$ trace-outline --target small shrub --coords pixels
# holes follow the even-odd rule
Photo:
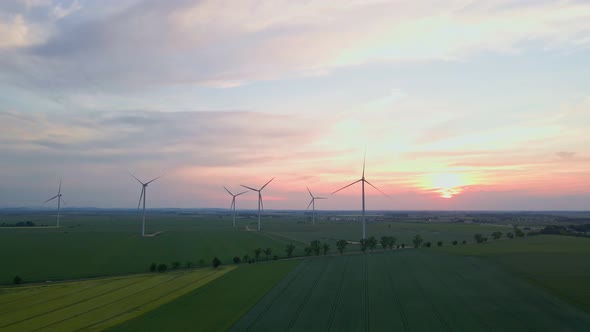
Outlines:
[[[276,256],[275,254],[273,257],[273,260],[277,260],[278,258],[277,254]]]
[[[22,279],[21,277],[17,275],[17,276],[14,277],[13,282],[16,285],[18,285],[22,283]]]
[[[172,265],[172,269],[179,269],[181,264],[180,262],[176,261],[174,262],[172,262],[171,267]]]
[[[402,249],[405,248],[405,244],[402,243],[401,246]]]
[[[425,245],[428,249],[429,248],[431,247],[431,242],[426,242]]]
[[[463,245],[467,244],[467,242],[468,241],[464,240],[462,242]]]
[[[158,267],[158,272],[162,273],[167,271],[168,268],[166,264],[159,264]]]
[[[155,262],[151,264],[150,267],[150,272],[156,272],[157,268],[157,264]]]
[[[453,245],[457,245],[458,243],[457,239],[456,241],[455,239],[452,243]]]
[[[442,241],[438,241],[437,243],[437,247],[438,245],[439,247],[443,245],[443,242]]]
[[[237,256],[236,255],[233,259],[234,264],[240,264],[241,262],[241,258]]]
[[[214,257],[212,261],[212,266],[215,268],[219,267],[221,265],[221,261],[218,259],[220,258]]]

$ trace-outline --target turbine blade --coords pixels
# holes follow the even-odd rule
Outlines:
[[[147,185],[153,182],[162,177],[163,176],[159,176],[155,178],[144,184]]]
[[[261,191],[257,189],[255,189],[253,188],[248,186],[242,185],[241,186],[251,190],[254,191]]]
[[[60,178],[60,182],[58,192],[58,196],[61,192],[62,181]]]
[[[140,184],[144,185],[145,184],[141,181],[130,172],[129,173],[130,175],[137,180]]]
[[[224,185],[223,187],[230,195],[234,196]]]
[[[366,146],[365,149],[363,161],[363,166],[362,177],[364,180],[365,174],[365,170],[366,154]]]
[[[245,192],[241,192],[233,196],[235,197],[239,196],[248,192],[249,191],[243,191]]]
[[[383,195],[388,198],[391,199],[391,197],[386,194],[382,191],[370,183],[369,181],[365,180],[365,182],[378,191]]]
[[[314,197],[314,199],[329,199],[326,197]]]
[[[232,200],[230,207],[230,209],[233,209],[235,205],[235,197],[233,197]]]
[[[340,191],[357,183],[364,180],[360,179],[356,181],[337,190],[331,193],[332,194],[334,194]]]
[[[309,193],[312,198],[315,197],[313,195],[308,187],[306,187]]]
[[[273,177],[272,179],[268,181],[265,185],[260,188],[260,190],[262,190],[271,182],[276,178]]]
[[[145,191],[145,187],[142,186],[142,190],[140,196],[138,204],[138,206],[137,210],[139,211],[142,199]]]
[[[306,209],[306,211],[308,211],[310,206],[313,204],[314,199],[312,197],[312,199],[308,205]]]
[[[64,199],[60,197],[61,202],[66,205],[68,204],[64,201],[66,200],[62,200]]]
[[[46,203],[58,197],[60,195],[57,195],[53,197],[43,202]]]

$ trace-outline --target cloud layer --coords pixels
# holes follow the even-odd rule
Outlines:
[[[363,155],[367,147],[367,171],[372,182],[395,197],[393,201],[372,194],[371,209],[584,209],[590,196],[590,151],[586,137],[590,127],[590,37],[590,4],[582,1],[424,1],[330,1],[314,2],[280,1],[156,1],[124,0],[107,4],[89,0],[11,0],[0,2],[0,201],[0,206],[38,205],[62,177],[69,192],[76,192],[72,205],[133,206],[136,194],[128,170],[146,178],[166,173],[151,197],[155,206],[218,207],[228,203],[220,186],[256,185],[277,176],[268,195],[270,208],[305,208],[307,185],[322,195],[359,178]],[[327,209],[358,206],[358,187],[322,203]],[[255,198],[245,197],[244,207],[255,207]],[[440,198],[440,193],[450,193],[451,199]]]

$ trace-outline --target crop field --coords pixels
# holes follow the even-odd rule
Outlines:
[[[0,331],[51,331],[102,330],[140,315],[208,283],[230,271],[234,267],[226,267],[217,269],[204,269],[187,272],[173,272],[162,274],[141,275],[132,277],[110,278],[54,284],[22,287],[0,288]]]
[[[285,260],[262,263],[243,265],[206,285],[191,292],[146,314],[124,323],[109,330],[126,332],[141,331],[164,331],[173,329],[180,331],[226,331],[286,275],[300,264],[302,260]]]
[[[209,265],[213,257],[218,256],[224,264],[231,263],[233,257],[254,256],[254,248],[271,248],[273,256],[285,257],[285,244],[292,243],[296,246],[294,255],[303,255],[303,249],[309,241],[316,240],[331,243],[332,251],[336,249],[334,242],[340,239],[359,241],[361,226],[359,222],[321,222],[315,225],[299,223],[304,217],[288,216],[263,219],[264,232],[245,231],[246,226],[255,230],[256,219],[238,219],[238,227],[232,228],[230,217],[207,214],[188,214],[164,213],[150,214],[146,222],[147,233],[160,233],[156,236],[143,238],[137,235],[140,229],[140,218],[134,213],[115,212],[90,214],[66,214],[62,220],[62,228],[0,228],[0,261],[4,262],[0,273],[0,284],[9,284],[17,274],[26,282],[51,281],[147,272],[149,266],[152,262],[170,264],[176,261],[183,265],[190,261],[194,267],[200,262]],[[426,241],[472,240],[474,232],[490,233],[499,227],[489,226],[442,223],[433,224],[418,223],[386,222],[382,223],[371,223],[367,226],[368,234],[376,236],[395,235],[400,243],[410,244],[414,234],[421,234]],[[55,221],[50,214],[2,215],[2,220],[9,223],[30,220],[38,224],[52,225]],[[346,251],[359,251],[358,246],[351,244]]]
[[[534,284],[539,286],[590,313],[590,255],[590,239],[567,236],[538,235],[521,239],[499,241],[478,245],[457,246],[437,248],[438,250],[454,254],[479,257],[487,260],[492,264],[497,264],[516,275]]]
[[[424,249],[416,250],[399,250],[394,252],[338,256],[307,260],[285,278],[232,327],[232,331],[276,331],[280,330],[307,331],[524,331],[580,331],[590,326],[590,315],[505,271],[501,268],[482,259],[451,255]]]
[[[257,232],[250,232],[232,228],[229,219],[222,219],[158,215],[145,221],[150,232],[163,231],[158,236],[142,238],[138,235],[140,223],[135,215],[104,215],[102,216],[66,216],[63,221],[64,227],[44,229],[0,229],[0,259],[3,265],[0,271],[0,284],[10,284],[16,275],[22,277],[26,282],[83,278],[147,272],[152,262],[170,264],[176,261],[184,265],[188,262],[197,267],[202,259],[204,264],[210,265],[212,258],[218,256],[224,264],[231,263],[233,256],[243,257],[246,253],[253,257],[255,248],[272,248],[273,252],[279,255],[284,255],[285,242],[279,239],[274,239]],[[302,243],[297,246],[302,249]]]

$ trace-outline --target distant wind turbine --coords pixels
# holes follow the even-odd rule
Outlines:
[[[160,176],[149,181],[145,183],[144,183],[132,174],[130,172],[130,175],[138,181],[142,186],[142,188],[139,200],[138,207],[138,212],[141,205],[143,198],[143,209],[142,224],[142,228],[141,235],[145,237],[145,228],[146,198],[146,193],[148,185],[153,182],[160,178],[162,176]]]
[[[66,202],[62,199],[61,188],[62,182],[60,179],[60,182],[57,195],[54,196],[45,201],[44,203],[46,203],[53,200],[57,198],[57,204],[58,202],[57,209],[57,224],[56,224],[59,229],[60,225],[60,208],[61,202]]]
[[[306,211],[308,210],[311,205],[312,207],[312,225],[315,225],[315,200],[318,199],[328,199],[325,197],[317,197],[313,196],[313,195],[308,187],[307,188],[307,189],[311,197],[311,200],[308,206],[307,207]]]
[[[270,180],[263,186],[259,189],[256,189],[248,186],[242,185],[241,186],[251,190],[254,191],[258,192],[258,231],[262,230],[261,229],[261,210],[263,210],[263,205],[261,192],[270,182],[274,180],[274,177]]]
[[[365,183],[369,184],[372,187],[378,191],[386,197],[390,198],[389,196],[384,193],[365,179],[365,167],[366,153],[365,156],[363,160],[363,168],[362,175],[361,179],[360,179],[341,188],[331,193],[332,194],[334,194],[342,190],[359,182],[363,183],[362,184],[362,239],[366,239],[366,229],[365,206]]]
[[[232,196],[232,200],[230,208],[232,210],[233,214],[233,226],[235,229],[236,211],[236,197],[246,193],[248,191],[241,192],[237,194],[234,194],[231,192],[224,186],[224,189]]]

